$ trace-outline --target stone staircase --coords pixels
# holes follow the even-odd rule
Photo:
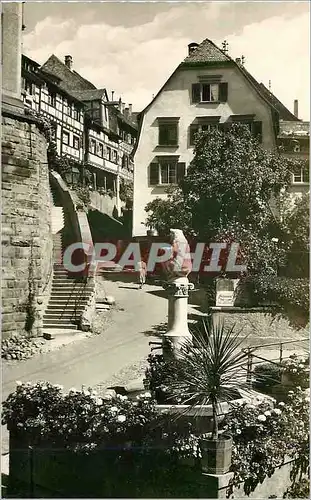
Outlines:
[[[51,194],[53,202],[52,211],[53,256],[53,275],[51,293],[49,301],[43,317],[43,329],[64,329],[77,330],[80,318],[85,308],[88,304],[90,296],[93,291],[93,286],[88,283],[85,278],[76,278],[69,275],[62,263],[62,256],[70,225],[66,218],[62,207],[57,197],[57,193],[51,187]]]

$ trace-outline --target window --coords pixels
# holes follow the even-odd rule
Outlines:
[[[62,134],[62,140],[63,144],[68,145],[69,145],[69,141],[70,135],[69,137],[69,132],[63,131]]]
[[[26,93],[27,93],[31,95],[34,95],[35,93],[35,88],[34,84],[26,80],[25,81],[25,88],[24,86]]]
[[[150,185],[171,185],[178,184],[185,174],[185,163],[178,163],[176,158],[168,159],[163,159],[159,158],[157,163],[152,163],[150,166],[149,181]]]
[[[124,154],[122,158],[122,167],[125,168],[129,168],[129,158],[127,154]]]
[[[192,85],[192,103],[219,102],[226,102],[228,98],[228,83],[196,83]]]
[[[103,155],[103,144],[99,143],[98,146],[98,154],[102,159]]]
[[[48,104],[51,106],[56,107],[56,94],[52,92],[48,94]]]
[[[210,130],[213,128],[218,128],[218,125],[214,123],[207,123],[205,124],[196,124],[190,125],[190,146],[193,146],[195,142],[196,134],[200,133],[201,132],[205,132]]]
[[[299,167],[293,174],[293,183],[296,184],[309,183],[309,169],[307,166],[305,167],[299,169]]]
[[[177,146],[178,144],[178,124],[177,122],[171,123],[161,123],[160,121],[159,126],[159,146]]]
[[[117,151],[113,150],[113,162],[117,163],[118,161],[118,156]]]
[[[73,136],[73,146],[75,149],[79,149],[80,147],[80,141],[78,136]]]
[[[78,121],[80,120],[80,110],[75,106],[73,106],[73,118]]]
[[[91,139],[90,144],[90,151],[92,154],[96,154],[96,141],[93,139]]]
[[[111,161],[111,148],[109,147],[107,147],[107,152],[108,160]]]
[[[71,118],[72,114],[72,105],[69,103],[68,102],[67,108],[67,112],[68,116],[70,116]]]

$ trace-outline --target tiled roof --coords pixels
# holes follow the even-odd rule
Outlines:
[[[71,90],[71,94],[81,101],[85,101],[100,100],[105,94],[106,96],[106,89],[95,89],[93,90]]]
[[[53,75],[57,77],[61,80],[60,85],[63,89],[69,92],[73,91],[82,90],[92,90],[97,88],[93,84],[85,79],[75,71],[71,71],[68,67],[53,54],[49,58],[42,66],[42,70]]]
[[[263,83],[259,83],[242,65],[238,64],[239,69],[244,75],[252,84],[256,89],[274,109],[278,112],[280,120],[295,121],[299,121],[299,119],[289,111],[275,95],[267,89]]]
[[[198,47],[191,52],[184,60],[181,65],[189,63],[197,63],[218,62],[222,62],[231,61],[231,58],[228,56],[221,50],[209,39],[205,39],[200,43]]]

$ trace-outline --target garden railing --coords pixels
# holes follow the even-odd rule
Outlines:
[[[284,350],[283,346],[287,344],[297,344],[305,342],[309,342],[309,339],[305,339],[293,340],[264,344],[256,346],[249,346],[246,348],[242,349],[242,351],[247,352],[247,356],[246,375],[247,382],[251,385],[252,381],[253,370],[253,366],[263,362],[272,364],[280,367],[283,361],[289,358],[292,353],[288,356],[284,356]],[[264,348],[270,348],[274,346],[278,346],[279,350],[279,354],[277,359],[271,359],[261,356],[254,354],[254,352]]]

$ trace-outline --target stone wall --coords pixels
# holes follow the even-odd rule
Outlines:
[[[49,182],[49,177],[46,152],[47,146],[46,140],[36,123],[22,115],[3,113],[2,144],[2,293],[2,330],[4,338],[14,334],[19,334],[23,332],[27,316],[27,303],[29,306],[29,293],[34,293],[34,299],[32,303],[36,309],[40,310],[40,304],[49,292],[49,284],[52,278],[52,256],[51,205]],[[35,335],[40,334],[41,318],[37,318],[31,333]]]

